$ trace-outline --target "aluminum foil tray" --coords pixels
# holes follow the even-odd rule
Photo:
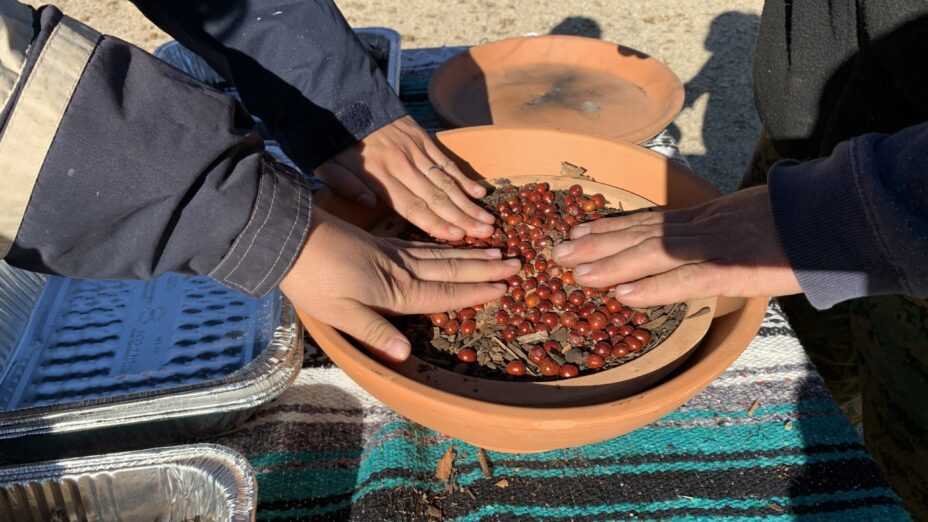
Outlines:
[[[245,297],[206,278],[168,274],[149,282],[76,280],[58,277],[44,278],[0,263],[0,459],[30,459],[154,445],[185,438],[209,436],[232,429],[262,404],[274,398],[294,380],[302,361],[301,329],[289,304],[278,291],[260,300]]]
[[[104,521],[189,522],[244,522],[254,520],[257,497],[257,485],[254,471],[244,457],[226,447],[202,444],[55,461],[15,467],[0,468],[0,520],[24,522],[91,522]]]

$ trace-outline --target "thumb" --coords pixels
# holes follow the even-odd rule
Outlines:
[[[351,171],[333,160],[329,160],[315,169],[314,174],[335,192],[340,196],[366,207],[371,207],[375,206],[377,199],[376,195]]]
[[[366,347],[371,354],[380,359],[390,362],[401,362],[407,359],[411,352],[411,345],[404,335],[386,319],[366,306],[360,303],[356,303],[341,314],[338,323],[332,325],[356,339]]]

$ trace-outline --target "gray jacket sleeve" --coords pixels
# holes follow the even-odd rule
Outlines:
[[[791,161],[780,162],[771,169],[769,180],[770,196],[778,237],[806,295],[816,308],[827,308],[841,301],[869,295],[894,294],[928,297],[928,150],[928,122],[893,134],[867,134],[839,144],[832,155],[823,159],[802,163]]]
[[[0,253],[10,263],[27,269],[82,278],[150,278],[166,272],[207,275],[243,293],[260,296],[272,289],[289,269],[303,243],[309,225],[311,198],[302,176],[268,156],[248,114],[235,100],[203,85],[127,43],[98,33],[49,7],[24,11],[19,3],[13,7],[33,18],[29,26],[34,32],[20,72],[0,115],[0,158],[3,199],[18,204],[0,207]],[[17,3],[0,0],[3,8]]]

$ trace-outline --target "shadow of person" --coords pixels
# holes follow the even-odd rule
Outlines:
[[[570,16],[558,23],[555,27],[551,29],[550,34],[555,35],[568,35],[579,36],[598,39],[602,37],[602,29],[598,22],[591,18],[579,16]]]
[[[258,518],[332,520],[347,520],[351,518],[352,496],[355,492],[360,461],[364,447],[365,410],[358,399],[335,385],[313,382],[304,374],[276,400],[265,406],[239,428],[212,441],[233,448],[246,456],[256,471],[258,482]]]
[[[753,14],[730,11],[717,16],[711,24],[705,43],[706,50],[713,53],[695,76],[685,83],[685,96],[684,109],[692,109],[697,101],[704,95],[708,96],[702,127],[702,140],[705,150],[704,155],[692,154],[684,155],[697,173],[709,177],[722,192],[729,192],[736,188],[744,165],[751,153],[755,137],[760,127],[760,122],[754,107],[751,84],[752,59],[760,17]],[[668,130],[678,141],[688,139],[675,124]]]

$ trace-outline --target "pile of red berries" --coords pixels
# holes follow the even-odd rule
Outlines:
[[[585,197],[581,185],[573,185],[566,191],[551,191],[547,182],[518,187],[507,186],[492,194],[498,201],[487,209],[498,216],[500,224],[488,240],[469,237],[456,243],[482,248],[499,247],[507,258],[520,258],[524,265],[519,274],[508,279],[508,292],[497,303],[430,315],[431,324],[447,335],[458,339],[491,330],[508,343],[516,343],[523,349],[524,359],[509,360],[504,371],[517,377],[527,373],[526,362],[534,366],[532,373],[547,377],[575,378],[582,370],[597,370],[618,365],[621,360],[638,353],[647,347],[652,337],[649,331],[637,327],[651,320],[646,313],[632,310],[610,295],[613,289],[581,287],[575,283],[573,274],[550,259],[552,246],[567,239],[572,228],[582,223],[602,218],[606,200],[600,193]],[[477,362],[477,353],[470,347],[461,347],[456,351],[459,362],[470,363]],[[549,334],[548,339],[540,344],[527,343],[525,337],[543,331]],[[577,350],[570,359],[572,364],[563,355],[572,350]]]

